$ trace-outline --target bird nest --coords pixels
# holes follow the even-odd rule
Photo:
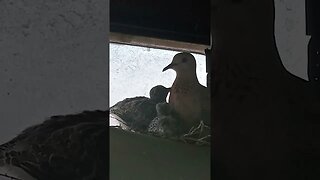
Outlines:
[[[157,137],[166,138],[172,140],[183,142],[189,144],[191,144],[201,146],[210,146],[211,144],[211,130],[210,126],[206,125],[203,121],[199,121],[201,122],[196,126],[192,127],[188,132],[179,136],[165,136],[153,133],[147,132],[141,132],[132,130],[124,127],[120,125],[112,126],[111,127],[117,128],[132,132],[134,133],[152,135]]]
[[[203,121],[201,121],[198,126],[195,126],[190,129],[188,133],[184,134],[177,138],[174,138],[174,139],[182,141],[189,144],[201,145],[205,145],[210,146],[211,142],[211,130],[210,126],[206,125],[205,125]]]

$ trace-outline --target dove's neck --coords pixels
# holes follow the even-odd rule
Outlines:
[[[196,75],[196,72],[184,72],[180,73],[177,73],[175,81],[175,83],[179,83],[194,84],[199,84],[199,82]]]

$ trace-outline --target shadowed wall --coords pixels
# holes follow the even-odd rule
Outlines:
[[[47,117],[54,115],[76,113],[85,110],[106,109],[108,105],[108,15],[108,1],[99,1],[89,2],[84,0],[76,1],[26,1],[22,0],[14,1],[6,0],[0,2],[0,76],[0,140],[1,144],[12,138],[22,130],[27,127],[43,121]]]
[[[288,72],[282,64],[277,51],[274,36],[274,0],[263,0],[259,1],[251,0],[212,0],[212,22],[213,44],[212,58],[213,80],[213,107],[212,111],[214,132],[213,156],[214,178],[219,179],[277,179],[281,180],[288,179],[306,179],[312,176],[310,158],[312,147],[312,126],[313,120],[308,111],[313,97],[308,83]]]

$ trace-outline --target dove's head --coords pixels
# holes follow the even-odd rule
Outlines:
[[[181,52],[183,53],[179,53],[174,56],[172,62],[162,70],[165,71],[169,69],[172,69],[176,71],[177,73],[178,74],[186,72],[194,72],[195,74],[196,68],[196,61],[193,55],[189,53],[185,52]]]
[[[162,102],[166,102],[166,98],[170,90],[170,88],[167,88],[161,85],[158,85],[154,87],[150,90],[149,95],[150,95],[150,99],[151,99],[157,102],[157,103]]]

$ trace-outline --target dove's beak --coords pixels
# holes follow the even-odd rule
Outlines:
[[[167,71],[165,70],[171,69],[177,64],[174,63],[172,63],[170,64],[163,69],[162,72]]]

